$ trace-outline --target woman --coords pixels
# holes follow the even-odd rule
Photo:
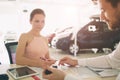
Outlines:
[[[43,10],[41,9],[35,9],[31,12],[30,17],[30,24],[32,25],[32,29],[29,32],[21,34],[18,44],[17,50],[16,53],[16,64],[22,65],[26,65],[38,67],[42,67],[43,68],[47,66],[45,65],[50,65],[54,63],[56,61],[51,59],[50,59],[48,47],[48,42],[46,38],[40,34],[40,32],[43,28],[45,24],[45,14]]]

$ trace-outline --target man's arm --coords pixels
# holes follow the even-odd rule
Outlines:
[[[120,42],[118,46],[116,49],[117,50],[115,50],[110,54],[97,57],[89,58],[79,59],[78,61],[78,65],[83,66],[88,66],[102,68],[116,68],[120,67]]]

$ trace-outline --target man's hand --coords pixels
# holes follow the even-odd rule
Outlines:
[[[55,68],[53,68],[47,67],[46,69],[46,70],[45,70],[44,70],[42,74],[43,78],[50,80],[64,80],[64,79],[66,75],[66,73],[62,71]],[[50,74],[45,74],[45,72],[47,69],[48,71],[52,71],[51,72]]]
[[[65,57],[60,60],[59,64],[64,65],[64,63],[65,63],[71,66],[74,66],[78,65],[78,61],[70,58],[69,57]]]

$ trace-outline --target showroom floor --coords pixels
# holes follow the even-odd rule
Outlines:
[[[88,58],[97,56],[106,55],[106,53],[94,53],[93,50],[88,49],[90,50],[82,50],[78,53],[76,57],[73,55],[69,54],[69,53],[58,49],[52,48],[49,49],[50,55],[51,57],[58,60],[64,57],[64,56],[68,56],[74,58],[80,58],[78,59],[83,58]]]

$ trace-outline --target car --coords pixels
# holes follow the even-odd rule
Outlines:
[[[55,37],[55,33],[52,33],[46,36],[46,37],[48,40],[48,42],[50,45],[51,46],[52,39]]]
[[[70,29],[74,28],[72,27],[67,27],[62,29],[60,28],[55,29],[55,31],[45,36],[48,40],[49,46],[51,47],[55,47],[56,41],[57,40],[55,36],[57,36],[58,38],[58,35],[60,39],[60,35],[58,34],[61,34],[65,32],[67,32],[67,35],[69,31],[70,33]],[[54,37],[55,37],[55,38],[54,39]]]
[[[98,53],[99,52],[103,51],[103,48],[108,48],[112,50],[112,51],[114,50],[116,45],[120,40],[120,30],[112,31],[108,29],[108,25],[105,22],[101,21],[99,17],[95,16],[93,17],[91,17],[91,21],[85,25],[79,30],[78,31],[74,37],[73,33],[74,35],[74,32],[69,32],[69,34],[67,35],[65,34],[64,36],[66,37],[60,37],[56,35],[56,37],[54,37],[54,41],[55,39],[56,41],[54,44],[57,49],[62,49],[64,51],[69,51],[70,54],[78,53],[80,50],[81,49],[87,49],[96,48],[98,49]],[[63,32],[62,34],[66,33],[67,32]]]
[[[52,48],[56,48],[56,42],[61,38],[63,38],[69,36],[73,31],[73,26],[69,26],[71,27],[66,27],[62,29],[56,29],[55,31],[55,35],[52,40],[51,42],[51,46]]]

